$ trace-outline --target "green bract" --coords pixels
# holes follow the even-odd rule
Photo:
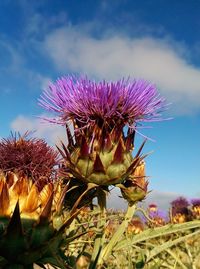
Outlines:
[[[85,183],[94,183],[94,184],[107,186],[123,182],[135,169],[138,163],[138,155],[135,157],[132,156],[134,131],[125,137],[121,128],[113,128],[111,132],[104,132],[105,130],[95,125],[92,130],[88,129],[83,133],[75,133],[75,142],[70,133],[68,134],[69,143],[67,149],[63,144],[63,150],[60,151],[66,161],[65,166],[67,171],[75,177]]]

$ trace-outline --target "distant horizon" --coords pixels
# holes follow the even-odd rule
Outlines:
[[[170,210],[170,205],[172,201],[180,197],[184,197],[185,198],[190,202],[191,199],[198,198],[196,197],[192,197],[186,196],[180,193],[170,193],[154,190],[151,191],[151,192],[147,194],[146,198],[141,202],[138,203],[138,207],[147,208],[151,204],[155,204],[157,205],[159,209],[166,211]],[[121,195],[120,191],[115,189],[108,196],[107,203],[107,207],[108,209],[121,210],[126,210],[127,208],[128,203],[122,197],[121,199]]]

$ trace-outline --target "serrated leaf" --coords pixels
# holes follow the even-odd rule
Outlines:
[[[180,224],[173,224],[175,225],[170,224],[160,227],[148,229],[139,234],[135,235],[134,237],[130,239],[126,239],[122,240],[116,244],[115,249],[116,250],[118,250],[126,248],[138,243],[154,238],[171,234],[178,232],[182,232],[186,230],[189,230],[195,228],[200,228],[200,222],[199,220],[197,221],[193,221]]]
[[[152,250],[150,252],[147,258],[147,262],[149,262],[151,260],[160,253],[181,242],[184,241],[189,238],[197,234],[200,234],[200,230],[197,231],[184,236],[178,238],[174,240],[168,241],[164,243],[163,244],[156,247]]]

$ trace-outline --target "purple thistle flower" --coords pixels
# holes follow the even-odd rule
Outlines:
[[[137,80],[124,79],[114,82],[105,82],[107,81],[95,82],[90,80],[86,77],[67,76],[57,80],[55,84],[52,84],[44,91],[39,100],[39,104],[47,110],[58,114],[58,118],[46,119],[48,121],[64,125],[70,120],[75,121],[79,128],[93,123],[103,126],[106,122],[111,128],[117,124],[122,125],[126,124],[133,128],[137,122],[149,122],[161,120],[160,112],[166,108],[165,99],[159,95],[155,86],[141,79]]]
[[[171,203],[172,207],[181,208],[188,207],[189,205],[189,204],[188,200],[184,197],[178,197],[178,198],[172,201]]]
[[[187,214],[189,213],[188,206],[190,205],[187,199],[183,197],[178,197],[178,198],[174,200],[171,202],[172,210],[172,214],[173,216],[179,213],[184,214],[188,215]]]
[[[196,207],[194,206],[200,206],[200,198],[193,198],[195,199],[191,199],[191,202],[192,206]]]
[[[158,209],[156,212],[149,212],[149,217],[153,219],[156,218],[160,218],[164,220],[166,223],[168,220],[168,214],[163,210]]]

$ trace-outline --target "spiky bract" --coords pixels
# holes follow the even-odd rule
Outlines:
[[[33,263],[40,264],[50,263],[57,266],[61,265],[57,261],[61,260],[61,255],[65,255],[62,249],[63,237],[63,223],[60,215],[60,222],[58,226],[58,220],[63,198],[63,192],[60,185],[54,185],[51,183],[47,183],[41,191],[34,182],[30,178],[18,176],[10,171],[7,175],[0,174],[0,268],[33,268]],[[62,268],[67,268],[63,266]]]
[[[84,135],[75,134],[75,143],[72,136],[68,132],[69,143],[67,149],[63,144],[63,150],[59,149],[64,159],[66,160],[65,167],[66,172],[71,173],[76,178],[85,183],[94,183],[98,185],[111,185],[123,182],[135,169],[138,163],[138,160],[142,147],[138,152],[134,158],[133,158],[132,154],[134,138],[134,132],[129,132],[127,136],[125,137],[121,129],[116,127],[111,133],[103,133],[103,130],[97,126],[93,130],[93,135],[92,137],[86,133]]]

